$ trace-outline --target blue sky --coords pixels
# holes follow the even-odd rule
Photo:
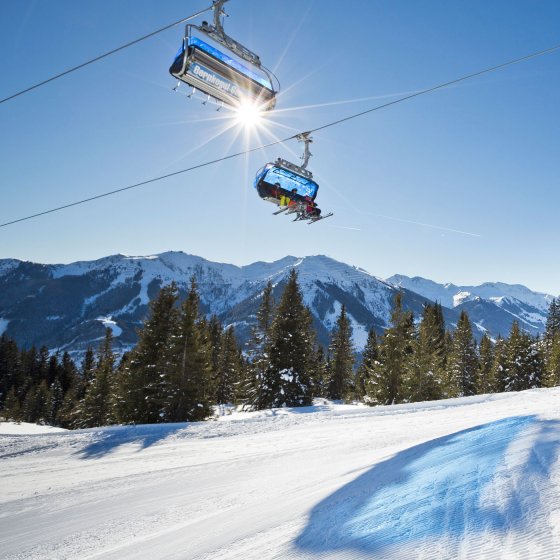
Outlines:
[[[115,253],[143,255],[177,249],[217,261],[241,264],[293,255],[325,254],[383,277],[398,273],[463,284],[497,281],[519,283],[557,295],[560,291],[559,226],[560,178],[559,137],[560,55],[560,51],[374,113],[315,134],[309,167],[320,184],[318,203],[336,216],[317,224],[291,223],[286,216],[272,216],[273,206],[260,200],[251,185],[256,169],[280,156],[297,162],[301,148],[293,141],[78,207],[0,229],[0,256],[50,263],[92,259]],[[265,64],[275,69],[283,89],[265,130],[244,130],[229,117],[171,91],[175,83],[167,70],[182,38],[182,27],[176,28],[0,106],[1,223],[198,164],[319,126],[418,90],[560,43],[558,27],[560,4],[554,1],[381,1],[230,0],[225,31],[258,53]],[[0,22],[0,98],[208,6],[210,1],[86,0],[22,0],[3,4]]]

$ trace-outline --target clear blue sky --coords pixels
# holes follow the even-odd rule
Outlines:
[[[321,185],[317,200],[324,211],[335,211],[335,216],[318,224],[292,223],[284,216],[272,216],[273,206],[260,200],[251,185],[256,169],[279,156],[297,161],[301,149],[295,141],[64,211],[0,229],[0,256],[49,263],[92,259],[115,253],[143,255],[177,249],[217,261],[241,264],[293,255],[325,254],[383,277],[399,273],[464,284],[498,280],[556,294],[560,293],[560,117],[560,51],[550,54],[316,133],[309,167]],[[0,106],[0,186],[1,190],[0,223],[187,167],[312,128],[415,91],[560,43],[560,3],[556,1],[484,0],[357,0],[349,3],[332,0],[230,0],[225,31],[260,54],[264,64],[275,69],[284,89],[266,130],[248,132],[212,110],[171,91],[175,83],[167,70],[183,36],[180,26]],[[208,6],[211,1],[153,0],[20,0],[2,3],[0,23],[0,98]]]

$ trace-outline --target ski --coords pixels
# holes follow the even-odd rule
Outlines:
[[[326,218],[333,216],[334,215],[331,211],[331,213],[318,217],[310,219],[308,223],[308,225],[312,225],[311,224]]]
[[[273,211],[273,215],[277,215],[288,210],[289,207],[287,206],[283,207],[282,207],[278,210],[274,212]]]

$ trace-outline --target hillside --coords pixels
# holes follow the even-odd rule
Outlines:
[[[355,348],[361,349],[365,343],[368,330],[373,328],[380,334],[389,322],[392,302],[398,290],[402,290],[404,307],[420,316],[425,301],[441,301],[447,326],[453,328],[462,309],[466,309],[474,322],[475,336],[480,338],[485,331],[494,337],[508,334],[514,320],[520,321],[521,327],[535,335],[543,331],[550,296],[533,292],[524,287],[495,284],[491,291],[488,287],[470,288],[470,296],[456,304],[458,288],[453,292],[424,279],[420,282],[403,276],[397,276],[385,281],[363,270],[321,255],[301,258],[289,256],[273,263],[258,262],[242,267],[214,262],[180,252],[168,252],[157,255],[138,257],[115,255],[94,261],[78,262],[66,265],[45,265],[8,259],[0,260],[0,334],[4,332],[25,347],[45,345],[52,350],[68,351],[79,358],[88,345],[98,346],[106,327],[112,328],[115,339],[115,348],[121,352],[131,348],[137,340],[137,331],[148,312],[148,304],[162,286],[174,281],[184,296],[194,276],[201,295],[202,311],[206,314],[216,314],[225,325],[235,325],[240,344],[248,340],[263,288],[269,280],[273,282],[275,297],[279,298],[289,271],[296,267],[306,303],[311,309],[319,341],[326,346],[341,305],[345,305],[353,327]]]
[[[560,488],[560,389],[544,389],[515,393],[480,396],[453,400],[374,408],[318,402],[308,409],[285,409],[224,416],[217,422],[103,428],[72,432],[0,436],[0,456],[3,483],[0,490],[1,548],[3,560],[94,559],[262,559],[361,558],[389,560],[479,558],[553,559],[560,557],[560,511],[557,498]]]

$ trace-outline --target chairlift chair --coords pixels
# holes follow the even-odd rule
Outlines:
[[[222,5],[226,0],[216,0],[213,5],[214,15],[214,26],[204,22],[199,26],[187,24],[182,44],[169,70],[174,77],[218,101],[237,108],[247,103],[256,105],[261,110],[270,110],[274,108],[279,87],[277,79],[261,63],[259,56],[225,34],[219,17],[223,14]],[[274,80],[277,85],[273,85]]]

